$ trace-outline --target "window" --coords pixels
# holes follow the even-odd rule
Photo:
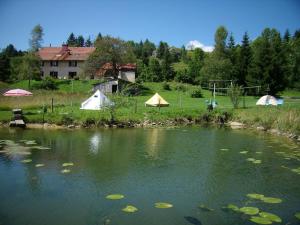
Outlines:
[[[58,61],[51,61],[50,64],[52,67],[57,67],[58,65]]]
[[[44,75],[44,71],[40,71],[40,74],[42,78]]]
[[[58,78],[58,72],[56,71],[50,71],[50,76],[54,78]]]
[[[44,64],[44,61],[41,61],[41,65],[43,68]]]
[[[69,61],[69,67],[77,67],[77,61]]]
[[[74,78],[77,74],[77,72],[69,72],[69,79],[70,79]]]

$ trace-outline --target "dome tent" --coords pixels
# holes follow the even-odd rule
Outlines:
[[[262,96],[256,103],[256,105],[272,105],[277,106],[278,104],[278,102],[276,98],[270,95],[264,95],[266,96]]]
[[[165,107],[169,106],[169,103],[165,100],[157,93],[156,94],[152,96],[149,100],[145,102],[145,106],[161,107]]]
[[[90,110],[100,110],[106,107],[115,104],[109,100],[107,96],[106,96],[99,90],[98,89],[95,93],[81,104],[81,108],[79,109]]]

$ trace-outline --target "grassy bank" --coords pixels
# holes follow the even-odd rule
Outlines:
[[[230,100],[228,96],[217,96],[218,109],[211,113],[207,113],[205,101],[212,98],[210,91],[202,90],[203,98],[191,98],[191,93],[199,87],[185,84],[170,83],[171,90],[164,90],[162,83],[146,83],[142,84],[149,89],[148,93],[143,96],[129,97],[121,96],[122,106],[116,109],[114,116],[117,122],[128,122],[141,123],[145,121],[154,122],[164,122],[167,120],[179,121],[186,120],[201,122],[220,121],[228,119],[233,120],[240,121],[249,125],[262,126],[268,129],[272,128],[295,133],[300,134],[300,100],[294,97],[300,96],[300,92],[288,91],[282,94],[285,102],[284,105],[277,107],[260,107],[254,106],[258,98],[251,96],[247,96],[241,100],[240,109],[233,109]],[[69,124],[92,125],[104,124],[109,122],[111,118],[111,114],[109,110],[95,111],[80,110],[80,103],[91,95],[92,84],[96,81],[74,81],[73,84],[69,82],[61,82],[58,87],[59,89],[54,91],[38,90],[32,90],[34,96],[30,97],[0,97],[0,121],[7,122],[11,119],[11,109],[18,107],[23,108],[27,122],[39,123],[43,122],[59,124]],[[170,103],[170,107],[159,108],[144,107],[144,102],[150,98],[156,91]],[[6,88],[22,88],[27,89],[27,81],[20,82],[8,85],[4,84]],[[43,106],[47,106],[47,113],[43,114]],[[179,85],[184,91],[177,90]],[[113,100],[116,96],[108,96]],[[53,112],[51,106],[53,98],[53,105]]]

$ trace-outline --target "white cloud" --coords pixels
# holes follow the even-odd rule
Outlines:
[[[205,52],[212,52],[214,48],[213,46],[207,46],[196,40],[191,40],[193,41],[189,41],[186,45],[186,47],[188,50],[192,50],[196,48],[200,48]]]

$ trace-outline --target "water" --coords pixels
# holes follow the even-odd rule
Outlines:
[[[225,212],[220,207],[231,203],[241,206],[255,206],[264,211],[274,213],[281,217],[284,224],[298,224],[294,214],[300,210],[300,176],[286,168],[296,168],[300,166],[300,161],[275,153],[279,151],[287,154],[300,151],[298,147],[284,139],[267,135],[263,136],[245,131],[232,131],[223,129],[203,128],[177,128],[175,129],[120,129],[68,131],[64,130],[51,131],[45,130],[16,130],[0,129],[0,139],[9,139],[17,142],[23,139],[37,141],[38,145],[49,147],[52,150],[31,150],[32,154],[27,156],[0,154],[0,225],[97,225],[106,223],[111,224],[179,225],[184,224],[204,225],[251,224],[249,216]],[[281,198],[284,202],[277,204],[267,204],[260,201],[252,202],[245,195],[249,193],[257,193],[272,197]],[[173,204],[173,209],[158,209],[154,207],[154,202],[167,202]],[[126,197],[121,200],[106,200],[105,195],[121,192]],[[75,163],[69,174],[61,174],[62,166],[66,161]],[[120,211],[128,204],[133,205],[140,210],[135,213],[130,214]],[[263,160],[261,164],[254,164],[245,160],[250,157]],[[202,204],[215,210],[207,213],[197,207]],[[33,159],[32,163],[25,164],[20,161],[25,158]],[[45,164],[45,167],[35,168],[37,163]],[[239,151],[250,151],[246,154],[240,154]],[[226,147],[229,151],[219,151]]]

